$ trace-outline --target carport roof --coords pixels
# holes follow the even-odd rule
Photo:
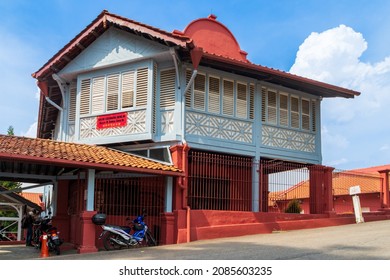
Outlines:
[[[183,173],[179,169],[172,165],[166,164],[102,146],[98,146],[57,141],[45,139],[20,137],[16,136],[0,135],[0,181],[2,178],[1,174],[11,174],[16,173],[23,174],[46,175],[55,176],[60,172],[64,173],[64,169],[68,170],[77,169],[90,169],[123,172],[128,172],[159,175],[175,176],[179,176]]]

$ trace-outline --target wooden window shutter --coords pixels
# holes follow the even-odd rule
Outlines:
[[[203,110],[204,112],[205,108],[205,92],[206,76],[203,74],[199,74],[195,77],[194,86],[194,109]]]
[[[176,81],[175,73],[175,69],[171,69],[167,70],[162,70],[160,73],[160,107],[164,108],[165,107],[173,107],[175,104],[175,79]]]
[[[90,114],[90,100],[91,80],[89,79],[85,79],[81,81],[80,98],[80,115],[86,115]]]
[[[234,108],[234,84],[233,82],[228,80],[224,80],[223,83],[223,114],[231,116],[233,116]]]
[[[134,106],[134,71],[130,71],[122,74],[122,80],[121,84],[122,92],[122,108],[130,108]]]
[[[284,94],[280,94],[279,99],[279,122],[281,126],[287,126],[289,125],[289,121],[288,104],[288,95]]]
[[[242,118],[247,118],[247,103],[248,105],[247,98],[247,84],[237,83],[237,97],[236,112],[236,116]]]
[[[316,100],[312,100],[311,105],[312,110],[311,113],[311,129],[314,133],[316,130],[316,111],[317,105]]]
[[[267,88],[263,87],[261,89],[261,112],[262,122],[266,122],[267,120]]]
[[[187,91],[185,94],[185,103],[187,108],[191,108],[192,98],[192,94],[191,96],[192,90],[192,85]],[[186,86],[187,86],[190,80],[192,75],[191,70],[187,69],[186,72]]]
[[[268,90],[267,95],[268,95],[267,114],[267,122],[271,124],[277,124],[277,93],[274,91]]]
[[[108,111],[117,110],[118,108],[119,85],[119,74],[115,74],[107,77],[107,99],[106,110]]]
[[[291,127],[294,128],[298,128],[300,127],[299,114],[300,116],[299,105],[299,98],[295,97],[291,97],[291,109],[290,113],[291,117]]]
[[[220,79],[215,77],[209,77],[209,86],[208,105],[208,111],[210,112],[219,114],[220,112]]]
[[[148,68],[141,68],[137,70],[137,79],[136,90],[137,88],[136,97],[136,106],[139,107],[147,106],[148,88]]]
[[[75,121],[76,111],[76,99],[77,89],[76,87],[72,87],[70,88],[69,105],[68,120],[69,122],[73,122]]]
[[[92,113],[102,113],[104,110],[104,105],[105,85],[105,77],[97,77],[92,80],[92,95],[91,93],[92,99]]]
[[[255,111],[254,106],[254,100],[255,90],[255,86],[254,84],[250,84],[249,87],[250,100],[249,111],[249,116],[252,121],[254,118]]]
[[[305,99],[302,99],[302,129],[306,130],[310,130],[310,101]]]

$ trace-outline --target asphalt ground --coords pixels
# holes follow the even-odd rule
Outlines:
[[[124,249],[117,251],[100,251],[96,253],[82,254],[77,254],[76,250],[64,247],[60,256],[52,255],[45,258],[40,258],[40,252],[35,248],[22,245],[0,245],[0,260],[32,260],[36,259],[53,260],[390,260],[390,220],[322,228],[277,232],[269,234],[261,234],[229,238],[195,241],[189,243],[129,249]]]

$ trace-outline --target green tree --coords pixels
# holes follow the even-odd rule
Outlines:
[[[294,199],[289,202],[285,211],[285,213],[301,213],[302,209],[300,203],[297,199]]]
[[[19,182],[4,181],[0,181],[0,185],[10,190],[15,190],[17,192],[21,192],[21,185],[23,185]],[[13,126],[9,126],[7,131],[7,135],[12,136],[14,136],[14,130]]]

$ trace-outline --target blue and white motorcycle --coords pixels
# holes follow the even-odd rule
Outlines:
[[[96,214],[92,219],[93,223],[102,226],[103,231],[98,238],[103,240],[103,244],[106,250],[117,250],[122,248],[126,248],[142,246],[156,246],[157,243],[144,220],[145,214],[141,215],[134,219],[131,226],[121,226],[104,224],[106,216],[105,214]],[[127,220],[131,220],[128,217]]]

